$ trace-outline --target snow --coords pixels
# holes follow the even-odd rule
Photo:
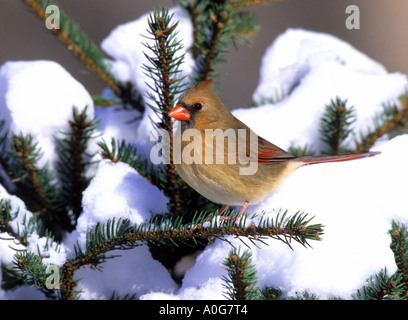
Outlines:
[[[321,154],[325,149],[325,144],[319,138],[319,123],[324,111],[324,106],[337,97],[347,100],[347,107],[355,106],[358,121],[354,126],[354,134],[349,139],[353,141],[359,138],[360,132],[367,132],[368,128],[373,127],[372,120],[374,115],[379,114],[383,109],[384,104],[395,102],[399,95],[405,93],[407,81],[406,75],[398,73],[387,73],[382,66],[368,58],[349,45],[329,35],[292,29],[287,31],[282,35],[267,49],[261,65],[260,80],[254,94],[254,101],[262,101],[270,97],[275,91],[280,90],[279,85],[283,85],[285,89],[285,95],[282,100],[272,105],[266,104],[254,109],[242,109],[234,110],[233,114],[260,135],[283,149],[287,149],[291,146],[303,146],[307,144],[312,145],[314,150]],[[261,119],[267,119],[269,125],[263,125]],[[291,121],[281,121],[289,117]]]
[[[46,246],[46,238],[39,238],[37,234],[29,227],[29,220],[33,218],[33,214],[27,210],[23,201],[17,197],[8,193],[1,184],[0,187],[0,198],[3,202],[8,201],[10,205],[10,214],[12,218],[9,225],[15,234],[21,234],[27,231],[29,245],[25,247],[10,235],[6,233],[0,233],[0,268],[3,264],[9,268],[13,267],[14,256],[17,250],[22,250],[26,249],[27,251],[42,255],[44,264],[53,264],[60,267],[66,260],[66,251],[64,247],[50,240]],[[11,292],[6,292],[0,288],[0,300],[5,299],[44,299],[43,295],[32,288],[20,288]],[[2,272],[0,272],[0,284],[1,282]]]
[[[148,86],[153,84],[152,78],[144,73],[142,66],[148,62],[145,56],[145,53],[150,56],[152,54],[143,44],[153,45],[152,37],[149,33],[148,20],[150,13],[147,13],[136,20],[118,26],[101,42],[101,47],[113,60],[107,62],[111,67],[112,71],[116,78],[123,82],[131,82],[137,89],[140,94],[144,95],[150,90]],[[192,35],[193,31],[191,22],[188,13],[179,7],[169,8],[169,14],[173,16],[174,21],[180,21],[177,30],[177,38],[182,41],[183,49],[178,55],[185,54],[185,61],[188,69],[192,67],[191,55],[187,54],[187,50],[192,46],[193,42]],[[185,73],[192,69],[182,71]]]
[[[100,122],[99,130],[101,131],[101,139],[105,140],[109,145],[112,137],[119,141],[124,140],[130,143],[137,142],[137,138],[135,133],[141,121],[131,121],[141,114],[137,111],[124,110],[117,106],[111,106],[104,108],[99,108],[95,110],[95,114]]]
[[[106,223],[110,220],[128,219],[133,224],[140,224],[149,219],[154,215],[163,213],[167,211],[167,199],[162,192],[152,185],[132,168],[124,163],[113,163],[108,160],[103,160],[90,184],[83,194],[83,211],[77,222],[76,230],[71,235],[66,243],[68,245],[78,241],[81,246],[84,246],[87,232],[89,229],[93,228],[99,223]]]
[[[286,252],[286,259],[291,260],[284,268],[278,268],[280,274],[276,277],[290,294],[303,289],[318,293],[320,297],[327,298],[334,296],[345,298],[363,285],[366,278],[376,273],[385,266],[391,274],[395,271],[394,257],[389,247],[390,238],[387,232],[390,228],[392,218],[404,223],[408,222],[408,204],[395,198],[402,195],[399,182],[408,176],[408,172],[404,168],[408,155],[405,147],[408,142],[408,136],[404,135],[372,148],[382,152],[378,157],[338,164],[304,167],[288,178],[278,192],[263,203],[248,209],[259,212],[271,208],[284,208],[292,212],[303,210],[315,216],[314,221],[324,225],[323,241],[312,244],[313,250],[304,250],[297,248],[294,255],[290,252]],[[255,265],[266,260],[264,251],[257,250],[258,255],[254,259]],[[272,243],[267,251],[276,259],[276,253],[273,249],[282,244]],[[260,277],[260,283],[273,284],[268,277]],[[399,203],[397,208],[389,207],[394,199]],[[392,168],[382,169],[390,166],[392,156]]]
[[[254,102],[260,102],[264,99],[273,98],[275,94],[282,94],[287,95],[298,83],[303,78],[311,71],[322,63],[330,61],[346,66],[348,70],[352,70],[364,74],[386,74],[385,68],[380,64],[357,50],[349,44],[329,34],[322,33],[300,29],[288,29],[276,38],[274,42],[267,49],[262,59],[262,63],[260,71],[260,81],[253,95]]]
[[[296,243],[292,244],[293,251],[284,243],[271,239],[256,247],[247,242],[251,250],[253,263],[257,270],[258,287],[271,286],[281,289],[288,296],[307,290],[321,299],[336,297],[347,299],[366,283],[366,279],[386,267],[390,275],[396,270],[393,254],[389,247],[390,239],[388,233],[393,219],[402,223],[408,223],[408,205],[404,199],[404,190],[400,182],[408,178],[408,172],[406,168],[408,135],[401,135],[389,141],[380,140],[372,149],[383,152],[379,156],[355,161],[303,167],[286,179],[280,189],[259,204],[247,207],[247,212],[266,212],[266,217],[275,217],[279,209],[288,210],[290,215],[300,211],[314,216],[314,222],[324,224],[323,241],[310,241],[313,249],[307,249]],[[234,110],[233,114],[251,127],[259,134],[282,147],[310,145],[318,151],[324,151],[324,146],[319,140],[319,122],[325,105],[337,96],[348,100],[348,106],[355,106],[358,120],[354,128],[355,135],[372,127],[372,117],[382,111],[383,104],[397,101],[398,96],[406,92],[407,84],[406,76],[398,73],[388,74],[383,67],[347,44],[331,36],[302,30],[289,30],[277,39],[267,51],[262,64],[260,82],[254,94],[254,100],[258,97],[265,97],[279,89],[276,84],[286,85],[290,89],[280,102],[249,109]],[[198,257],[195,264],[186,274],[178,295],[168,295],[169,299],[222,299],[222,277],[227,275],[222,264],[232,246],[218,239],[213,245],[206,248]],[[229,240],[235,247],[247,248],[238,240],[230,236]],[[149,294],[140,298],[165,298]],[[297,52],[292,58],[287,52]]]
[[[266,217],[274,217],[281,208],[291,214],[301,211],[314,216],[313,222],[325,225],[322,241],[310,241],[311,249],[292,242],[293,251],[282,242],[270,239],[256,246],[243,239],[250,248],[260,287],[273,286],[290,295],[307,290],[321,299],[340,297],[347,299],[366,283],[366,279],[386,267],[390,275],[396,270],[388,233],[393,219],[408,224],[408,205],[401,181],[408,181],[408,133],[389,140],[381,138],[371,150],[382,151],[379,156],[349,162],[322,164],[300,168],[285,180],[281,188],[262,202],[248,207],[247,212],[265,212]],[[320,153],[326,149],[319,138],[319,121],[325,105],[337,96],[348,101],[348,106],[355,106],[358,121],[353,129],[356,135],[372,126],[372,118],[381,111],[384,104],[396,101],[407,89],[406,75],[387,72],[383,66],[334,36],[303,30],[290,29],[277,38],[266,51],[260,71],[260,80],[253,99],[260,105],[254,108],[234,110],[234,114],[262,136],[283,148],[308,145]],[[55,137],[72,117],[72,105],[83,108],[87,105],[89,116],[98,115],[101,124],[99,136],[109,143],[111,136],[141,145],[146,151],[149,147],[150,126],[149,111],[145,112],[142,120],[127,124],[139,112],[114,111],[116,107],[94,110],[91,97],[85,88],[57,63],[49,61],[6,62],[0,69],[0,116],[13,131],[32,134],[44,152],[43,163],[54,164]],[[141,299],[225,299],[223,276],[228,275],[222,263],[232,248],[229,242],[218,240],[198,254],[194,265],[187,271],[180,288],[171,278],[165,267],[153,259],[147,247],[143,246],[128,250],[114,250],[108,254],[121,256],[108,259],[101,265],[102,273],[83,267],[75,273],[82,299],[109,299],[113,293],[121,297],[134,293]],[[105,223],[110,219],[129,219],[132,224],[140,224],[154,215],[166,213],[168,200],[159,189],[153,186],[128,165],[103,160],[95,170],[94,177],[83,195],[83,209],[75,230],[58,246],[54,244],[46,250],[45,239],[32,232],[27,250],[43,253],[46,263],[61,266],[73,250],[74,243],[84,246],[86,233],[98,223]],[[102,47],[112,58],[110,63],[116,76],[123,81],[130,81],[143,95],[148,90],[144,81],[150,81],[139,68],[146,60],[142,53],[146,49],[139,43],[148,41],[140,35],[147,28],[145,16],[118,27],[102,42]],[[32,217],[23,202],[0,186],[0,197],[11,201],[14,218],[11,225],[14,230],[24,228],[23,216]],[[191,25],[182,9],[172,9],[177,19],[181,19],[180,35],[187,50],[192,45]],[[34,288],[21,288],[13,292],[0,291],[0,299],[44,299]],[[10,266],[13,260],[13,250],[8,246],[23,247],[1,234],[0,239],[0,263]],[[238,239],[228,237],[229,241],[242,251],[248,248]],[[283,93],[282,99],[274,103],[265,103],[277,92]],[[187,54],[186,75],[191,71],[192,64]]]
[[[405,191],[400,182],[408,178],[406,163],[408,159],[408,135],[401,135],[387,142],[380,143],[372,150],[381,151],[381,155],[357,161],[310,166],[299,169],[287,178],[280,190],[258,205],[249,206],[247,212],[266,212],[265,217],[275,218],[278,208],[287,209],[290,215],[300,211],[314,216],[312,222],[324,224],[324,233],[321,241],[308,241],[313,248],[305,248],[297,243],[292,243],[293,251],[284,243],[270,239],[266,241],[267,245],[258,243],[258,248],[244,240],[251,249],[253,263],[257,270],[258,287],[272,286],[280,289],[289,296],[307,290],[321,299],[336,297],[347,299],[366,283],[366,279],[386,267],[389,274],[395,272],[396,268],[392,252],[389,246],[391,238],[388,234],[392,219],[404,224],[408,223],[408,203],[403,200]],[[177,296],[170,294],[169,299],[223,299],[222,277],[227,275],[222,264],[231,249],[231,245],[224,241],[218,240],[213,245],[206,248],[198,257],[195,264],[186,274]],[[236,248],[247,249],[238,239],[227,238]],[[157,298],[150,294],[140,298]],[[158,298],[165,299],[162,294]]]
[[[106,223],[110,220],[128,219],[132,224],[140,224],[149,219],[154,215],[163,213],[167,211],[167,199],[162,192],[152,185],[132,168],[124,163],[113,163],[105,159],[100,165],[93,179],[83,195],[83,211],[77,222],[76,229],[65,242],[67,246],[73,252],[73,244],[77,242],[85,251],[85,243],[87,231],[94,228],[97,223]],[[135,292],[139,295],[153,291],[171,293],[176,290],[176,285],[165,268],[157,261],[153,259],[146,245],[129,250],[114,250],[108,254],[113,255],[120,255],[120,257],[109,259],[102,264],[103,272],[96,272],[87,268],[82,268],[75,275],[75,279],[84,278],[79,282],[78,290],[82,290],[81,299],[109,299],[115,291],[120,297],[130,292]]]
[[[97,272],[88,268],[82,268],[77,271],[75,275],[76,280],[82,278],[78,285],[78,290],[82,290],[81,299],[110,299],[113,293],[122,298],[127,294],[132,293],[137,293],[137,298],[142,295],[154,292],[159,292],[163,294],[170,295],[177,291],[177,284],[171,279],[170,275],[160,262],[153,259],[147,246],[143,246],[128,250],[115,250],[108,253],[114,255],[121,255],[117,257],[108,260],[101,265],[103,272]]]
[[[6,120],[6,127],[15,133],[32,134],[34,142],[38,142],[43,154],[39,162],[40,167],[48,163],[51,171],[55,166],[55,136],[61,137],[61,131],[68,131],[68,120],[72,120],[72,109],[74,105],[80,112],[87,106],[87,114],[89,118],[93,118],[93,100],[82,84],[76,80],[61,66],[56,62],[44,60],[37,61],[9,61],[2,66],[0,72],[0,118]]]

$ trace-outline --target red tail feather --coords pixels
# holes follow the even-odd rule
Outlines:
[[[335,162],[346,161],[364,158],[374,156],[380,154],[380,152],[364,152],[366,153],[361,153],[355,154],[351,153],[335,155],[328,155],[314,156],[304,157],[298,158],[298,159],[306,164],[312,164],[330,162]]]

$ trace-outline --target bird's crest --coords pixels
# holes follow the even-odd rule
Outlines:
[[[181,101],[182,100],[186,103],[192,104],[193,103],[203,103],[202,99],[203,100],[207,100],[211,97],[216,99],[216,97],[213,91],[211,86],[214,82],[214,79],[209,79],[204,81],[197,84],[184,93],[181,97]]]
[[[210,88],[214,82],[214,79],[209,79],[204,81],[203,81],[194,86],[193,89],[199,90],[202,89]]]

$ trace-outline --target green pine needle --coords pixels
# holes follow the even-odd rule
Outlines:
[[[336,99],[331,101],[331,103],[325,107],[325,111],[320,123],[320,128],[323,140],[330,148],[328,152],[330,154],[338,154],[351,151],[342,146],[352,131],[351,126],[356,120],[354,107],[347,107],[347,100],[341,100],[338,96]]]
[[[386,269],[384,269],[374,276],[370,277],[367,281],[368,285],[364,286],[356,292],[353,296],[354,299],[361,300],[391,300],[400,299],[404,297],[402,287],[400,280],[398,276],[388,276]]]
[[[76,107],[73,107],[73,121],[69,121],[70,130],[67,132],[62,132],[64,138],[55,138],[57,143],[57,150],[59,157],[59,161],[57,164],[57,169],[61,186],[60,190],[59,203],[61,210],[72,210],[75,221],[82,211],[82,193],[90,183],[90,177],[87,176],[87,172],[94,163],[93,159],[94,155],[87,152],[88,146],[90,141],[95,138],[94,134],[98,124],[95,120],[88,120],[86,115],[87,107],[80,113]]]
[[[157,128],[161,128],[167,131],[171,144],[173,140],[173,122],[169,115],[176,101],[176,97],[184,90],[183,80],[180,75],[181,71],[181,67],[184,61],[184,54],[180,54],[182,47],[181,41],[177,37],[178,32],[177,29],[178,22],[173,22],[173,14],[170,14],[168,9],[161,8],[154,11],[148,18],[149,29],[148,30],[149,34],[148,39],[153,40],[153,44],[146,43],[147,52],[144,53],[149,63],[143,65],[146,74],[155,81],[153,85],[148,84],[151,91],[147,93],[147,97],[151,102],[147,104],[157,115],[160,120],[160,123],[153,123]],[[181,188],[174,164],[171,162],[166,164],[164,192],[169,199],[169,209],[176,213],[180,213],[182,209],[180,188]],[[173,159],[172,147],[170,144],[170,149],[169,159]]]
[[[224,295],[231,300],[257,300],[261,297],[258,286],[256,288],[257,279],[255,267],[251,264],[251,257],[252,255],[250,251],[246,250],[241,254],[238,249],[232,249],[223,264],[226,268],[228,273],[228,277],[223,277],[225,287],[227,291]]]
[[[30,199],[35,201],[31,210],[38,213],[43,219],[45,227],[51,230],[55,230],[56,226],[67,223],[66,218],[60,215],[54,214],[58,211],[57,192],[57,188],[53,179],[51,172],[49,172],[46,165],[40,169],[37,164],[42,155],[41,150],[31,135],[17,134],[11,133],[10,165],[8,174],[17,187],[23,191],[22,197],[29,197],[25,199]]]
[[[408,296],[408,239],[407,228],[405,225],[396,223],[397,222],[392,221],[392,227],[389,233],[391,237],[391,243],[390,247],[394,254],[396,264],[398,269],[397,273],[401,278],[402,288],[406,299]]]
[[[356,146],[354,150],[355,153],[366,151],[379,139],[385,135],[396,135],[404,132],[402,129],[406,128],[408,124],[408,97],[406,94],[399,97],[400,106],[396,104],[383,104],[383,111],[379,114],[373,117],[373,124],[372,128],[369,128],[366,133],[360,133],[360,139],[355,141]]]

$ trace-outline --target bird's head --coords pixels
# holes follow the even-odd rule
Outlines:
[[[182,128],[189,128],[206,129],[214,127],[217,127],[216,122],[224,118],[229,116],[229,112],[212,90],[213,79],[209,79],[196,85],[184,93],[179,99],[176,105],[168,115],[182,122]]]

